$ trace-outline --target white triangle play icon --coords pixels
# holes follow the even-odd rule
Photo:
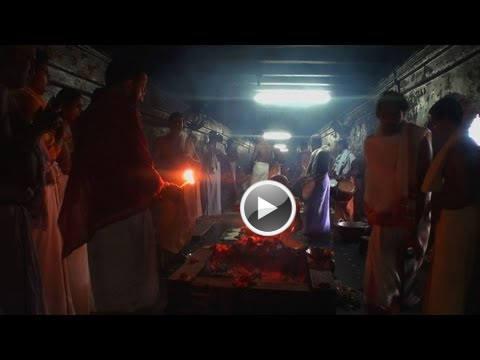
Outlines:
[[[258,220],[269,214],[277,209],[277,207],[270,203],[260,197],[258,197]]]

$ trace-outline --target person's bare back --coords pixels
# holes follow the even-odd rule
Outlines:
[[[477,186],[480,180],[480,148],[471,138],[465,138],[453,147],[448,155],[444,169],[444,183],[440,195],[442,208],[447,209],[460,209],[471,205],[480,199],[480,191]]]
[[[258,162],[262,162],[271,164],[273,160],[273,147],[271,144],[265,143],[260,143],[256,145],[255,151],[252,158],[252,163]]]

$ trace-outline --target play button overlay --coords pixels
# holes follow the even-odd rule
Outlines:
[[[258,197],[258,220],[259,220],[270,213],[279,208],[270,203],[260,197]]]
[[[250,230],[259,235],[266,236],[272,236],[280,234],[290,226],[294,219],[296,212],[296,205],[295,200],[291,192],[281,183],[269,180],[265,180],[257,183],[248,188],[241,200],[240,207],[241,216],[245,224]]]

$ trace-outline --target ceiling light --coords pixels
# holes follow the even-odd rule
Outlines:
[[[312,87],[331,86],[331,84],[327,83],[309,83],[289,82],[262,82],[261,85],[264,86],[303,86]]]
[[[469,136],[478,144],[476,145],[480,145],[480,117],[478,114],[475,119],[473,121],[469,129]]]
[[[264,74],[263,77],[299,77],[303,78],[316,77],[338,77],[338,75],[328,74]]]
[[[266,132],[263,134],[263,138],[267,140],[287,140],[291,138],[291,134],[287,132]]]
[[[325,91],[303,90],[259,90],[254,98],[255,102],[265,105],[290,106],[310,106],[328,103],[331,99],[330,93]]]
[[[259,61],[263,64],[307,64],[320,65],[337,64],[341,64],[348,63],[350,62],[329,61],[309,60],[261,60],[263,61]]]

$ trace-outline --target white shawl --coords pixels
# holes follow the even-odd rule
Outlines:
[[[422,192],[429,192],[433,191],[437,192],[440,191],[443,183],[443,179],[442,172],[445,162],[447,156],[452,147],[461,139],[466,136],[468,136],[468,129],[462,125],[457,131],[453,133],[435,157],[432,162],[429,169],[426,174],[422,185]]]

